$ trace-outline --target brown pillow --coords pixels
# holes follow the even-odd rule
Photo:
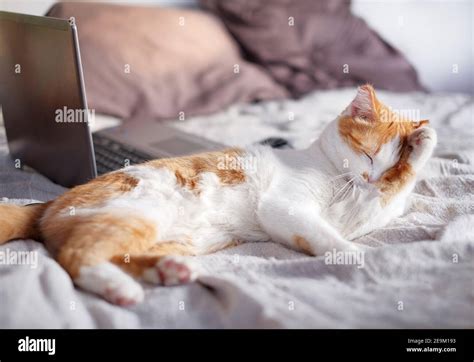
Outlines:
[[[100,112],[124,118],[175,119],[184,111],[184,116],[212,113],[236,102],[245,102],[285,97],[288,93],[259,67],[242,59],[237,45],[220,21],[213,16],[198,10],[114,5],[91,3],[60,3],[53,6],[48,13],[49,16],[62,18],[75,17],[78,28],[80,47],[89,107]]]
[[[280,84],[284,85],[295,97],[314,89],[323,89],[359,85],[368,81],[378,88],[399,91],[422,90],[414,69],[398,51],[385,42],[360,19],[350,13],[350,1],[344,0],[275,0],[271,1],[265,0],[201,0],[201,4],[219,16],[247,53],[248,59],[264,66]]]

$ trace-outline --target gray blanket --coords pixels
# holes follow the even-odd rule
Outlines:
[[[145,303],[128,308],[117,307],[75,288],[65,271],[49,256],[42,244],[28,240],[11,242],[0,247],[0,253],[7,255],[13,251],[37,251],[37,264],[22,265],[0,264],[0,328],[7,328],[291,328],[411,328],[474,327],[474,163],[473,98],[461,95],[394,94],[380,92],[380,99],[395,107],[420,109],[424,118],[430,118],[439,135],[439,145],[434,156],[420,177],[405,214],[383,229],[362,237],[359,241],[375,247],[366,252],[362,265],[330,264],[323,257],[309,257],[273,243],[245,244],[213,254],[196,258],[202,269],[202,275],[196,284],[173,287],[146,287]],[[236,106],[213,116],[192,118],[172,125],[210,138],[241,146],[269,136],[285,136],[298,147],[305,147],[337,113],[347,104],[354,93],[352,89],[313,93],[298,101],[269,102],[258,105]],[[4,202],[27,202],[32,199],[47,200],[62,192],[62,188],[33,172],[16,170],[8,157],[3,134],[0,139],[0,197],[5,197]]]

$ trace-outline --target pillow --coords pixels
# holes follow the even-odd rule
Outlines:
[[[422,90],[414,69],[398,51],[385,42],[360,19],[350,13],[350,2],[345,0],[320,1],[322,0],[275,0],[270,2],[266,0],[235,0],[231,1],[217,0],[201,0],[201,4],[219,16],[247,53],[249,59],[258,63],[265,67],[279,83],[283,85],[296,97],[314,89],[326,89],[347,86],[354,86],[368,82],[379,88],[398,91]]]
[[[199,10],[115,5],[92,3],[60,3],[53,6],[46,15],[61,18],[75,17],[78,29],[80,48],[89,107],[97,112],[104,113],[126,119],[172,119],[215,112],[237,102],[246,102],[286,97],[288,93],[259,67],[242,59],[238,46],[218,19]]]

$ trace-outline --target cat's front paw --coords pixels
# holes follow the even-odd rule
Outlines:
[[[408,142],[410,149],[410,153],[408,161],[415,170],[421,169],[426,163],[431,156],[435,147],[437,143],[437,136],[436,132],[433,128],[427,127],[422,127],[413,132],[410,136]]]

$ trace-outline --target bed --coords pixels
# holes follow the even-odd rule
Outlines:
[[[128,308],[118,307],[74,287],[68,275],[49,255],[41,243],[30,240],[18,240],[0,246],[0,254],[15,251],[36,251],[38,256],[37,266],[0,264],[0,328],[308,328],[474,328],[474,101],[472,95],[411,92],[399,93],[379,91],[379,99],[397,109],[419,109],[423,118],[428,118],[438,133],[439,142],[434,155],[420,175],[406,211],[385,228],[361,237],[357,241],[373,247],[365,253],[363,268],[326,264],[324,257],[309,257],[274,243],[249,243],[204,256],[195,257],[202,271],[197,283],[173,287],[146,286],[145,302]],[[350,101],[355,93],[355,88],[312,92],[298,100],[266,101],[254,104],[238,104],[208,116],[200,116],[169,122],[171,126],[230,145],[245,146],[271,136],[287,138],[296,149],[307,146]],[[62,193],[64,189],[31,170],[19,170],[9,157],[3,127],[0,136],[0,195],[2,202],[27,203],[33,200],[46,201]],[[96,128],[116,123],[115,118],[97,116]]]

